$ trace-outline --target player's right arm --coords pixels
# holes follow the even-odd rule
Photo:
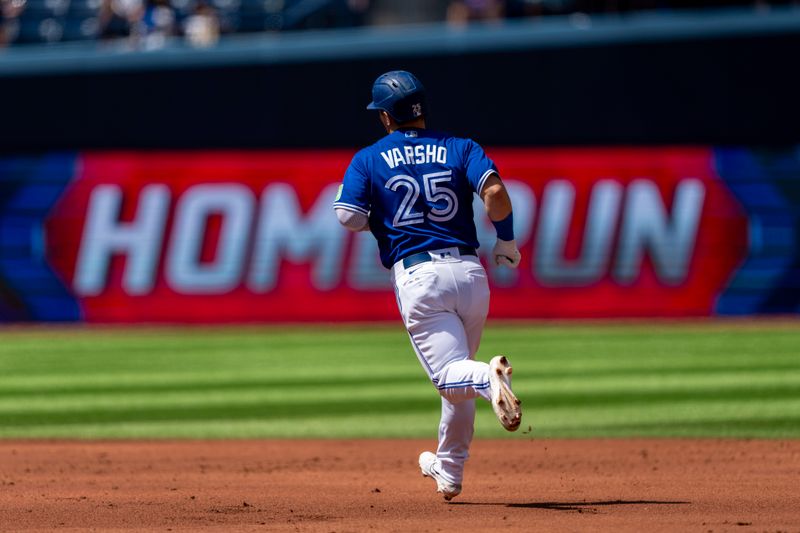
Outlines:
[[[364,231],[370,231],[369,225],[368,216],[358,212],[339,207],[335,207],[335,212],[340,223],[347,229],[355,232]]]
[[[343,226],[352,231],[369,231],[370,197],[369,179],[365,169],[361,151],[353,159],[346,172],[333,206],[338,219]]]

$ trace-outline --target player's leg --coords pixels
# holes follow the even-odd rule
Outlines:
[[[435,385],[439,380],[437,376],[451,362],[469,359],[469,348],[463,323],[455,312],[455,294],[457,290],[453,283],[453,278],[443,265],[430,262],[401,273],[395,273],[395,290],[401,314],[415,351],[423,367]]]
[[[471,360],[457,361],[449,364],[440,372],[436,374],[437,386],[443,399],[453,404],[472,401],[479,396],[490,403],[499,421],[504,428],[510,431],[515,431],[520,426],[521,420],[520,400],[515,396],[511,388],[511,378],[512,368],[506,356],[495,356],[488,364]]]
[[[470,354],[470,358],[474,358],[478,350],[488,313],[490,296],[487,274],[485,270],[478,259],[471,256],[462,256],[462,261],[454,272],[459,282],[459,295],[456,310],[463,323]]]
[[[488,312],[489,300],[489,289],[485,271],[477,259],[465,259],[459,262],[446,264],[447,274],[453,281],[455,288],[451,293],[452,299],[449,303],[457,318],[449,318],[454,323],[447,327],[458,331],[460,348],[464,353],[456,360],[451,360],[445,365],[438,369],[433,378],[441,395],[453,404],[479,397],[491,401],[489,371],[489,364],[473,360],[479,345],[482,332]]]
[[[459,314],[462,318],[472,358],[477,351],[488,311],[489,295],[488,282],[485,270],[477,259],[467,257],[461,262],[462,269],[458,271],[461,288],[458,309]],[[486,372],[485,376],[475,376],[476,379],[486,379],[491,386],[483,391],[482,397],[490,402],[497,417],[503,427],[510,431],[516,430],[521,422],[520,402],[511,390],[511,365],[505,356],[495,356],[488,365],[483,365],[482,370]]]
[[[455,404],[480,397],[488,401],[491,397],[490,388],[489,367],[487,363],[466,359],[452,362],[435,375],[435,384],[441,396],[451,403]]]
[[[488,313],[489,291],[485,272],[479,261],[475,260],[435,261],[407,270],[394,270],[394,281],[399,308],[417,356],[440,394],[453,404],[481,396],[489,401],[489,365],[472,359],[480,341],[480,335]]]
[[[474,399],[463,401],[459,403],[451,403],[447,398],[442,397],[442,410],[439,428],[438,445],[436,455],[441,465],[441,470],[448,480],[460,486],[463,478],[464,465],[469,455],[469,448],[474,434],[474,423],[476,408]]]
[[[420,457],[420,466],[424,474],[436,479],[439,490],[448,500],[459,493],[463,470],[472,438],[475,412],[474,398],[489,391],[488,365],[470,360],[470,350],[463,322],[455,311],[459,287],[455,285],[455,278],[450,271],[451,264],[430,264],[395,276],[395,288],[401,313],[417,356],[442,397],[442,415],[439,427],[439,443],[436,456],[425,451]]]
[[[460,319],[453,313],[438,313],[408,327],[408,332],[414,349],[419,359],[428,373],[432,382],[442,397],[455,404],[480,397],[489,401],[491,397],[489,373],[489,364],[469,359],[467,337]]]
[[[437,483],[437,489],[447,501],[461,493],[464,465],[469,454],[469,446],[472,440],[475,414],[475,403],[474,399],[453,404],[443,397],[442,402],[442,412],[439,430],[439,441],[436,454],[429,452],[423,452],[418,459],[423,475],[434,478]]]

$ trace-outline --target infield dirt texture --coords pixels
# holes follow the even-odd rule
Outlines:
[[[743,320],[675,323],[494,325],[488,328],[479,359],[505,352],[515,366],[514,386],[525,407],[522,430],[510,435],[501,430],[487,405],[480,405],[476,436],[462,494],[449,505],[436,496],[434,481],[421,478],[415,460],[420,451],[434,448],[439,402],[398,327],[187,328],[0,329],[0,531],[40,530],[253,531],[488,531],[800,531],[800,322]]]

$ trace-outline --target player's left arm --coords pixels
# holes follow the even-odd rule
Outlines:
[[[521,255],[514,240],[513,213],[511,201],[505,186],[500,178],[496,165],[488,158],[481,146],[470,140],[466,143],[464,153],[467,178],[484,203],[488,215],[497,232],[497,240],[492,252],[492,260],[497,264],[515,268],[519,266]]]
[[[499,221],[504,219],[512,213],[512,204],[506,188],[497,173],[493,173],[486,179],[480,194],[485,206],[487,214],[492,221]]]
[[[480,192],[480,196],[483,202],[488,216],[497,231],[497,240],[491,256],[496,264],[516,268],[520,265],[521,255],[518,249],[514,238],[513,223],[513,213],[511,201],[505,186],[497,173],[493,172],[486,179]]]

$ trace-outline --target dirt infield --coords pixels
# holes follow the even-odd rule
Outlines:
[[[71,529],[173,531],[479,531],[497,528],[509,531],[800,531],[800,441],[682,440],[538,440],[521,437],[504,441],[475,441],[462,494],[448,505],[436,494],[434,482],[421,477],[415,462],[419,452],[433,445],[433,441],[160,441],[80,442],[0,441],[0,531]]]

